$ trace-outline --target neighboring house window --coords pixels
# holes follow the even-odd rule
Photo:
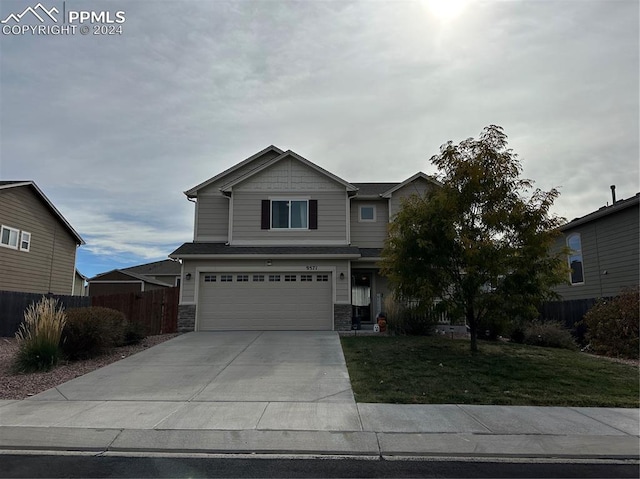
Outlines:
[[[374,205],[363,205],[359,207],[359,222],[376,222],[376,209]]]
[[[284,230],[288,229],[303,230],[307,229],[312,230],[318,229],[318,204],[317,200],[262,200],[261,229],[269,229]]]
[[[6,226],[2,225],[0,231],[0,244],[4,246],[9,248],[18,249],[19,230]]]
[[[20,249],[28,252],[30,249],[31,238],[31,234],[27,232],[23,231],[21,233]]]
[[[579,284],[584,283],[584,277],[583,260],[580,234],[575,233],[567,237],[567,245],[570,250],[568,258],[569,265],[571,269],[570,276],[571,284]]]

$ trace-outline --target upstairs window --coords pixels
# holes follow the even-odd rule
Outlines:
[[[580,234],[576,233],[567,237],[567,245],[570,251],[568,257],[569,267],[571,268],[570,279],[571,284],[580,284],[584,283],[583,256],[582,257],[581,239]]]
[[[308,229],[308,200],[278,200],[276,201],[271,201],[271,229]]]
[[[0,231],[0,245],[14,249],[18,249],[19,230],[17,229],[2,225]]]
[[[376,209],[374,205],[360,205],[359,208],[359,222],[376,222]]]
[[[28,251],[30,250],[31,234],[27,232],[23,231],[21,233],[20,250],[29,252]]]
[[[318,228],[318,209],[317,200],[285,199],[280,200],[262,200],[261,229],[266,230],[314,230]]]

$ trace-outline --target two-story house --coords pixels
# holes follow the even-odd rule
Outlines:
[[[81,283],[76,281],[76,249],[85,242],[33,181],[0,181],[0,265],[0,290],[46,294],[51,293],[65,295],[82,295],[84,291],[74,291]]]
[[[639,283],[640,267],[640,193],[627,199],[615,199],[615,187],[612,187],[613,194],[612,203],[584,216],[574,219],[561,227],[562,235],[558,238],[555,249],[567,247],[569,251],[567,260],[570,270],[567,283],[557,286],[554,290],[565,300],[581,300],[611,297],[618,295],[623,289],[637,287]]]
[[[381,309],[388,290],[385,278],[379,275],[377,263],[387,234],[387,227],[404,197],[436,187],[438,183],[426,174],[419,173],[401,183],[350,183],[293,152],[271,146],[185,192],[187,198],[195,203],[194,240],[179,247],[169,257],[183,261],[179,313],[179,330],[349,330],[354,316],[364,321],[372,321]]]

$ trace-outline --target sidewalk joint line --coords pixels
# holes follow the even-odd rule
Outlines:
[[[230,364],[234,361],[251,346],[266,332],[262,331],[236,355],[224,365],[220,371],[208,382],[190,397],[185,402],[191,402],[219,376],[223,372],[227,369]]]
[[[569,409],[581,415],[606,426],[616,430],[623,433],[625,435],[633,437],[638,437],[637,435],[631,434],[628,433],[612,425],[600,420],[596,418],[594,418],[578,410],[573,407],[567,407],[567,409]]]

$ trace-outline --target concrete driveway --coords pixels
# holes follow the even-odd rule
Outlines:
[[[360,430],[361,426],[338,334],[334,332],[196,332],[185,334],[133,356],[63,384],[33,397],[29,401],[61,401],[60,408],[71,415],[66,420],[60,416],[32,418],[37,423],[54,421],[54,425],[65,427],[131,427],[134,422],[139,427],[200,429],[279,429],[284,419],[296,429]]]

